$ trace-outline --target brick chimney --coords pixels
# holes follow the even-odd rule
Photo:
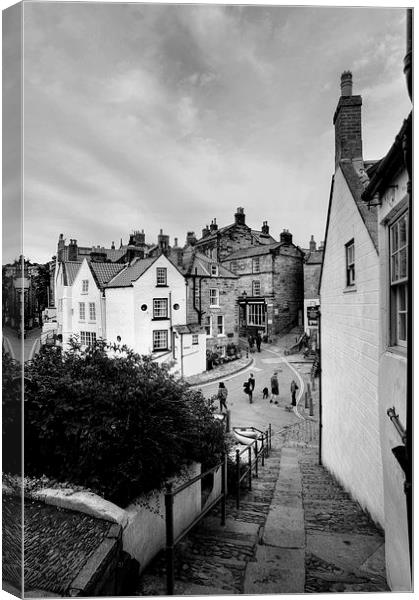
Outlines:
[[[312,234],[311,237],[309,244],[309,248],[310,252],[312,252],[316,251],[316,243]]]
[[[212,233],[218,230],[218,225],[216,224],[216,220],[215,217],[213,221],[211,221],[210,228],[210,232]]]
[[[164,234],[162,229],[160,229],[160,234],[159,232],[157,244],[160,252],[163,253],[167,253],[167,252],[169,248],[169,236]]]
[[[57,258],[59,262],[63,261],[64,260],[64,256],[65,242],[64,237],[62,233],[60,233],[58,242],[57,253]]]
[[[113,249],[114,251],[115,247],[115,243],[113,240],[111,244],[111,249]]]
[[[186,246],[194,246],[197,240],[196,239],[195,233],[193,231],[189,231],[188,233],[187,231],[186,242]]]
[[[208,237],[210,234],[210,230],[208,226],[207,224],[202,230],[202,238]]]
[[[284,229],[280,234],[280,242],[287,244],[291,244],[292,242],[292,234],[286,229]]]
[[[245,225],[245,218],[244,209],[241,207],[239,207],[238,206],[237,211],[234,216],[235,216],[235,224],[238,225]]]
[[[269,234],[269,227],[267,221],[264,221],[262,225],[262,229],[261,230],[262,234],[268,236]]]
[[[73,239],[70,239],[70,242],[68,248],[68,260],[71,261],[77,261],[78,257],[78,251],[77,240]]]
[[[347,160],[363,165],[362,150],[361,113],[362,99],[360,95],[352,95],[352,72],[346,71],[341,74],[341,95],[334,115],[333,122],[335,129],[335,171],[341,160]]]

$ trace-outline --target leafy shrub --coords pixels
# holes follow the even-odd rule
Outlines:
[[[22,408],[22,372],[21,365],[12,359],[7,353],[3,351],[2,356],[2,426],[3,452],[2,454],[3,470],[15,473],[21,473],[21,455],[22,445],[21,440],[22,424],[21,420]]]
[[[179,472],[183,465],[199,460],[206,469],[217,463],[224,449],[224,431],[222,425],[212,416],[214,408],[198,391],[191,390],[184,384],[168,373],[167,367],[159,365],[148,357],[137,355],[125,347],[120,350],[113,348],[113,358],[108,355],[109,348],[102,341],[84,351],[74,342],[70,351],[62,354],[58,348],[47,348],[28,364],[27,375],[33,380],[25,394],[25,474],[36,477],[44,475],[88,487],[112,501],[124,506],[141,493],[160,488],[167,478]],[[6,402],[13,403],[13,397],[7,393]]]

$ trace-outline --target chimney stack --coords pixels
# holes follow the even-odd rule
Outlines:
[[[216,223],[216,219],[214,218],[210,225],[210,231],[211,233],[218,230],[218,225]]]
[[[284,229],[280,234],[280,242],[287,244],[291,244],[292,242],[292,234],[287,230],[289,229]]]
[[[363,168],[362,147],[361,114],[362,99],[360,95],[352,95],[352,74],[348,71],[344,71],[341,76],[341,95],[334,115],[333,122],[335,129],[335,171],[338,167],[341,160],[357,163],[358,168]]]
[[[186,246],[194,246],[197,240],[196,239],[195,234],[193,231],[189,231],[188,233],[187,231],[186,242]]]
[[[202,229],[202,238],[204,238],[210,235],[210,231],[208,225],[206,225],[205,228]]]
[[[160,229],[160,234],[158,235],[158,239],[157,244],[160,252],[164,254],[168,253],[169,245],[169,236],[164,234],[162,229]]]
[[[269,234],[269,227],[267,221],[264,221],[262,227],[261,232],[262,230],[262,234],[268,236]]]
[[[78,253],[77,240],[73,239],[70,239],[70,242],[68,248],[68,260],[71,261],[77,261],[78,257]]]
[[[245,217],[244,210],[242,207],[238,207],[237,210],[237,212],[235,214],[235,224],[238,225],[245,225]]]
[[[311,235],[311,239],[309,243],[309,248],[310,252],[312,252],[316,251],[316,243],[313,235]]]

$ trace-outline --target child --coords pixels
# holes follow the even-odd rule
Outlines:
[[[268,387],[264,387],[262,391],[263,393],[263,399],[268,399],[269,397],[269,391]]]

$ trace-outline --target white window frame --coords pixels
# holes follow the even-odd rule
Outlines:
[[[96,332],[86,331],[80,331],[80,342],[82,346],[88,346],[92,345],[96,342],[97,338],[96,336]]]
[[[219,307],[219,292],[218,288],[210,288],[209,291],[209,301],[210,307]],[[213,297],[215,296],[216,301],[214,304],[213,300]],[[215,295],[214,293],[215,291]]]
[[[82,294],[87,294],[89,290],[89,280],[85,279],[83,279],[82,282]]]
[[[79,320],[81,321],[85,321],[86,319],[86,307],[84,302],[79,302]]]
[[[95,302],[89,302],[89,321],[96,321],[96,306]]]
[[[218,337],[223,336],[225,335],[224,320],[224,315],[216,315],[217,319],[217,326],[216,324],[217,330],[217,335]]]
[[[200,299],[200,289],[198,283],[199,282],[195,282],[195,295],[194,299],[195,307],[199,307]]]
[[[255,280],[253,281],[252,282],[252,295],[255,296],[261,296],[261,284],[260,280]]]
[[[168,299],[166,298],[153,298],[153,319],[167,319],[168,317]]]
[[[198,345],[199,343],[199,338],[198,334],[192,334],[192,345]]]
[[[152,334],[153,338],[153,352],[160,351],[168,350],[168,330],[164,329],[165,330],[153,330]]]
[[[356,281],[355,276],[355,247],[354,238],[345,244],[345,260],[346,272],[345,270],[346,276],[346,287],[351,287],[355,286]]]
[[[167,268],[165,267],[156,267],[156,286],[165,287],[167,286]]]
[[[253,326],[265,327],[265,310],[263,304],[256,304],[248,303],[247,306],[247,324]]]
[[[408,211],[406,210],[391,223],[389,225],[389,270],[390,304],[390,342],[391,346],[407,347],[408,327],[408,294],[409,290],[408,285],[408,246],[409,242],[408,237]],[[404,221],[405,227],[405,237],[404,242],[401,238],[401,230],[400,224]],[[404,267],[404,273],[401,271],[402,261],[400,260],[403,255],[405,260]]]
[[[260,258],[258,257],[256,257],[252,259],[252,273],[260,273]]]

